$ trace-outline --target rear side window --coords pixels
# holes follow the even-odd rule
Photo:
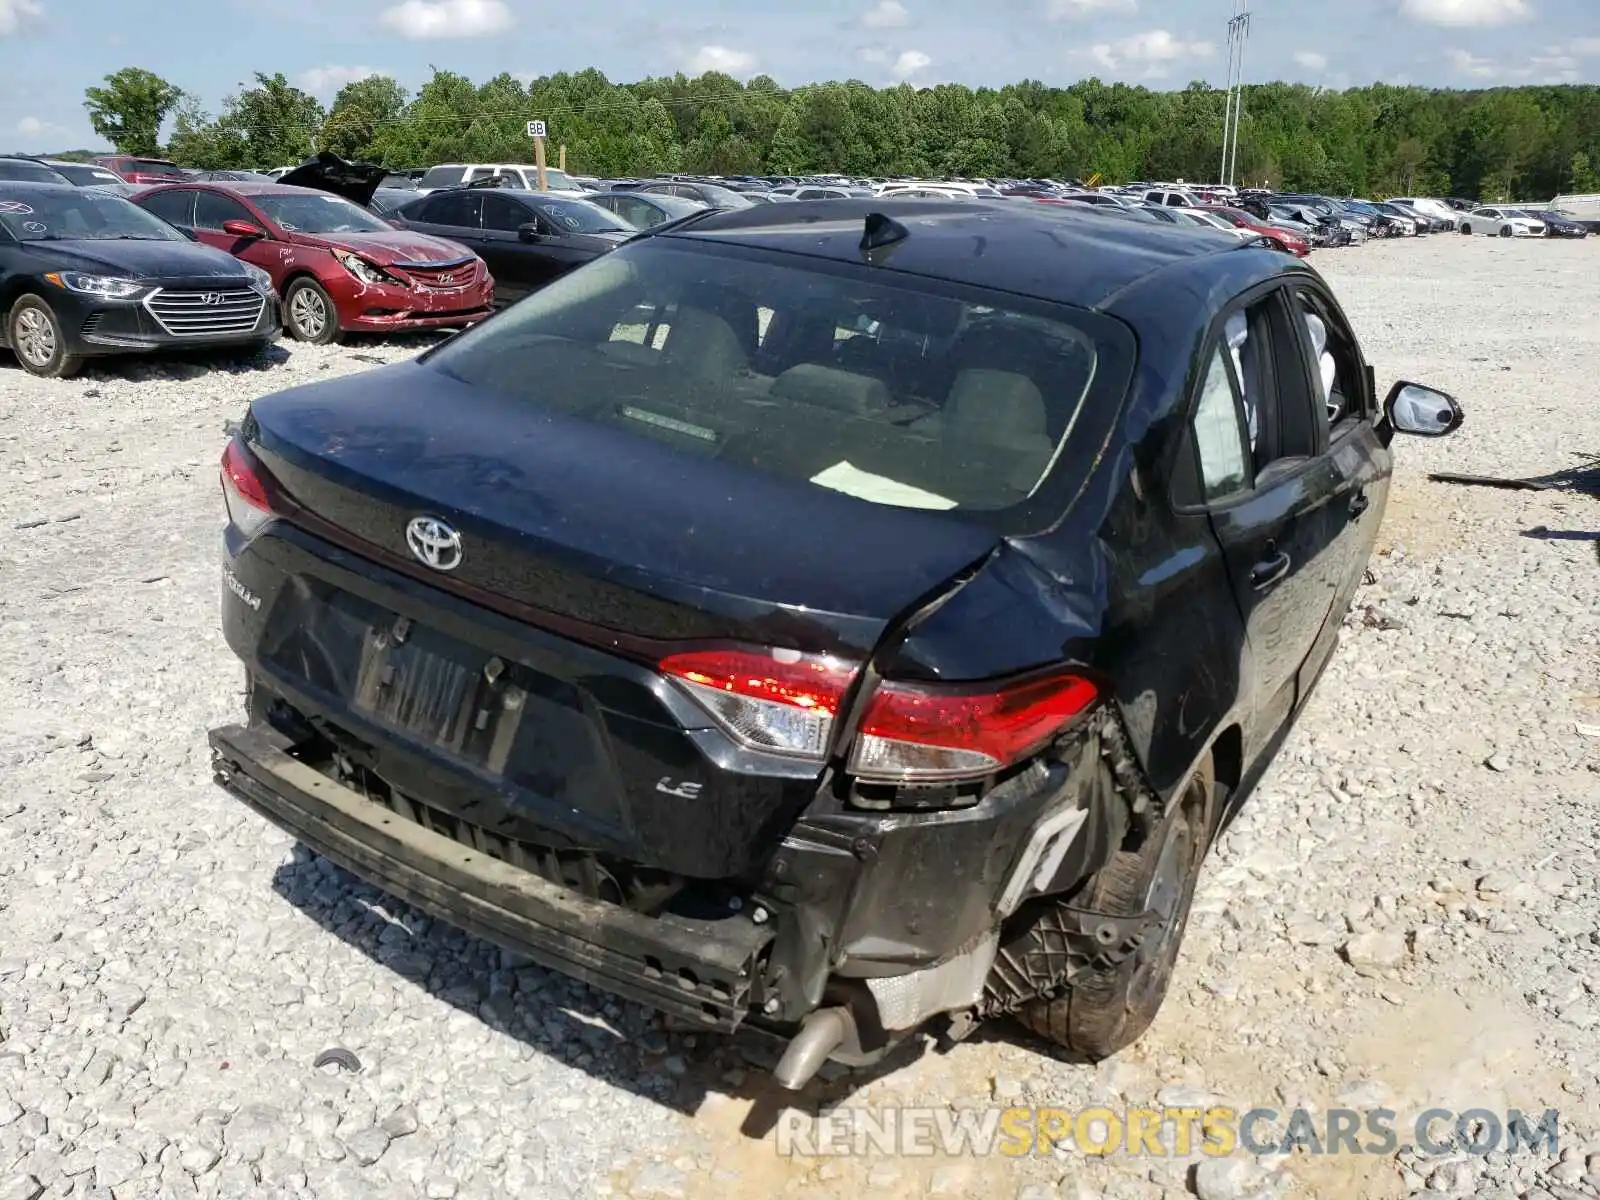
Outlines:
[[[196,193],[186,189],[176,189],[141,198],[140,206],[171,224],[183,228],[193,228],[193,217]]]
[[[481,195],[466,191],[433,195],[426,199],[414,215],[415,219],[431,224],[474,229],[479,227],[480,221]]]
[[[1059,306],[1024,311],[1014,299],[962,291],[959,297],[903,276],[818,270],[788,256],[726,253],[652,239],[624,247],[551,284],[494,321],[461,335],[428,358],[429,365],[466,382],[705,457],[888,505],[937,510],[996,512],[1025,504],[1045,485],[1058,461],[1074,458],[1087,397],[1102,374],[1116,390],[1091,426],[1117,408],[1121,385],[1103,369],[1108,352],[1125,378],[1130,354],[1121,327],[1107,318]]]
[[[1218,345],[1212,356],[1193,419],[1194,437],[1200,465],[1203,494],[1206,501],[1217,501],[1250,487],[1250,462],[1239,417],[1239,398],[1224,348]]]

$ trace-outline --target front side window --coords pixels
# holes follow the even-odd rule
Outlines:
[[[466,383],[718,461],[895,506],[993,513],[1032,499],[1064,452],[1076,459],[1081,414],[1109,344],[1124,350],[1109,319],[1052,305],[1049,316],[1013,308],[1008,298],[959,299],[910,278],[819,271],[790,256],[746,256],[649,239],[623,247],[559,279],[491,322],[470,330],[428,356],[427,365]]]
[[[1325,414],[1331,438],[1337,438],[1363,416],[1360,386],[1359,361],[1353,336],[1319,296],[1303,289],[1296,296],[1297,309],[1306,331],[1308,370],[1314,398]]]

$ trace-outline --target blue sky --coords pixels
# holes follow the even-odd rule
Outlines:
[[[600,4],[555,0],[0,0],[0,149],[35,150],[96,145],[82,107],[83,89],[124,65],[143,66],[198,94],[211,112],[255,70],[283,72],[327,103],[342,83],[372,72],[389,73],[413,91],[436,64],[481,81],[503,71],[528,76],[595,66],[619,82],[681,70],[719,69],[741,78],[766,72],[785,85],[850,76],[873,82],[998,84],[1028,76],[1061,85],[1089,75],[1172,88],[1197,78],[1221,83],[1226,75],[1225,26],[1235,0],[847,0],[817,0],[787,8],[739,0],[615,0]],[[1600,81],[1600,0],[1254,0],[1246,79],[1286,78],[1334,88],[1378,80],[1439,86]]]

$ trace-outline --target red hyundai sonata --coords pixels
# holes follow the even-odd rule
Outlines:
[[[1307,257],[1310,252],[1309,243],[1293,231],[1263,222],[1244,210],[1224,205],[1204,204],[1197,206],[1197,210],[1215,215],[1235,226],[1263,236],[1277,243],[1279,248],[1298,257]]]
[[[284,328],[300,340],[321,344],[331,343],[347,332],[393,332],[471,324],[489,314],[495,284],[483,260],[462,245],[434,236],[399,230],[347,199],[323,190],[278,184],[239,182],[225,184],[181,184],[152,187],[131,198],[140,206],[197,238],[267,271],[281,300]]]

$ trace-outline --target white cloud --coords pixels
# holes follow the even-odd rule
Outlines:
[[[929,55],[917,50],[909,49],[900,54],[894,63],[893,70],[894,76],[899,79],[905,79],[927,68],[933,62]]]
[[[1317,52],[1307,51],[1302,51],[1294,54],[1293,59],[1297,64],[1313,72],[1324,72],[1328,66],[1329,61],[1326,55]]]
[[[25,116],[15,123],[14,132],[19,138],[27,139],[35,149],[43,139],[57,141],[69,135],[69,131],[65,126],[33,116]]]
[[[910,19],[909,10],[898,0],[881,0],[878,4],[862,16],[861,24],[869,28],[898,28],[907,25]]]
[[[697,75],[712,71],[735,75],[752,72],[758,59],[751,53],[717,45],[706,45],[699,48],[688,61],[686,67],[691,74]]]
[[[1122,12],[1129,13],[1137,11],[1137,0],[1049,0],[1046,10],[1047,20],[1056,21],[1067,19],[1076,20],[1097,13]]]
[[[40,18],[43,12],[40,0],[0,0],[0,36],[8,35],[17,32],[21,27],[25,19]]]
[[[512,13],[503,0],[405,0],[400,4],[384,11],[380,18],[382,23],[402,36],[413,40],[486,37],[505,32],[516,23]]]
[[[858,49],[857,54],[858,59],[866,64],[881,65],[885,64],[889,61],[887,51],[879,47],[868,46]]]
[[[1563,50],[1572,55],[1582,57],[1600,57],[1600,37],[1579,37],[1562,48],[1552,48],[1552,52],[1559,52]]]
[[[1496,67],[1492,60],[1476,56],[1465,50],[1457,48],[1446,51],[1446,56],[1456,71],[1460,73],[1477,77],[1487,77],[1496,73]]]
[[[1533,15],[1530,0],[1402,0],[1400,10],[1403,15],[1420,23],[1459,28],[1493,26],[1527,19]]]
[[[1118,71],[1125,63],[1145,67],[1148,74],[1164,74],[1165,64],[1179,59],[1210,56],[1214,47],[1206,41],[1186,42],[1163,29],[1157,29],[1130,36],[1113,43],[1099,43],[1090,47],[1088,54],[1093,61],[1108,71]]]
[[[334,96],[346,85],[380,73],[369,67],[327,65],[309,69],[299,74],[294,81],[296,86],[313,96],[322,97]]]

